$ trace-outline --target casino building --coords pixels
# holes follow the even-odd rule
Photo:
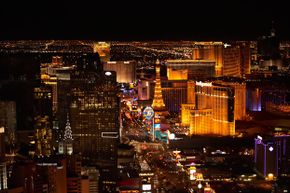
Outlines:
[[[209,82],[193,81],[188,81],[188,100],[187,104],[182,104],[181,111],[181,117],[182,125],[189,127],[189,131],[190,135],[212,135],[231,136],[235,135],[235,120],[242,119],[245,115],[246,104],[245,100],[246,94],[246,89],[244,83],[232,83],[220,81]]]

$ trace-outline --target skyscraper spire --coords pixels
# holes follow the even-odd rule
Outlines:
[[[72,136],[72,132],[69,120],[69,116],[67,114],[67,119],[66,126],[64,132],[64,141],[71,140],[73,140]]]
[[[158,59],[157,58],[156,65],[156,77],[155,79],[156,81],[154,93],[154,97],[152,105],[152,107],[154,110],[155,111],[166,111],[166,107],[163,100],[162,92],[161,87],[160,70],[160,63]]]
[[[61,154],[72,155],[73,151],[73,144],[72,131],[69,120],[69,116],[67,114],[67,119],[66,126],[64,130],[64,136],[63,140],[59,142],[59,153]]]

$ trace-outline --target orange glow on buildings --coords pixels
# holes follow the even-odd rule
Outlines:
[[[199,135],[210,134],[215,134],[213,133],[215,132],[211,131],[212,125],[212,109],[204,109],[200,110],[194,110],[190,111],[190,118],[189,122],[190,128],[190,135],[199,134]]]
[[[214,77],[215,75],[215,64],[216,64],[214,60],[167,60],[166,62],[167,70],[167,74],[168,80],[183,80],[194,79],[205,78]]]
[[[191,110],[192,112],[195,108],[195,104],[182,104],[181,107],[181,119],[182,125],[189,126],[190,120],[190,116]]]
[[[101,61],[105,62],[110,60],[110,43],[106,42],[94,42],[93,45],[93,49],[94,53],[98,53],[100,57]]]
[[[192,53],[192,60],[210,60],[215,61],[215,72],[216,76],[235,76],[239,77],[250,73],[250,44],[246,42],[241,42],[237,41],[239,42],[234,42],[230,45],[222,42],[195,42],[195,46]]]
[[[246,97],[246,93],[245,84],[236,83],[220,82],[222,81],[210,82],[211,83],[198,81],[197,82],[189,81],[188,84],[188,104],[182,104],[181,113],[182,111],[181,119],[183,125],[189,126],[190,130],[190,135],[214,135],[231,136],[235,135],[235,122],[236,118],[241,119],[245,116],[246,103],[245,99]]]
[[[223,70],[222,74],[225,76],[241,76],[241,69],[240,65],[241,61],[240,48],[237,46],[230,46],[226,48],[224,48],[223,57]]]
[[[207,60],[211,60],[215,61],[215,72],[216,76],[221,76],[222,74],[222,69],[223,61],[222,57],[223,53],[223,43],[221,42],[197,42],[195,43],[195,47],[193,50],[192,59],[197,60],[202,60],[200,59]]]
[[[234,108],[235,120],[243,120],[246,116],[246,84],[244,83],[229,82],[221,81],[215,81],[216,85],[217,83],[224,86],[228,86],[234,88],[235,96],[235,104]]]
[[[180,69],[176,70],[169,68],[167,68],[167,76],[169,80],[187,80],[188,78],[188,70],[186,69]]]

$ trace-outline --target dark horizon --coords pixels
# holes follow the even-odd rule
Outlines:
[[[152,2],[150,1],[137,3],[132,1],[120,2],[97,2],[94,4],[90,2],[84,1],[78,3],[74,2],[42,2],[42,4],[34,2],[23,2],[16,5],[0,5],[0,20],[1,24],[0,37],[1,40],[40,39],[78,39],[104,41],[177,40],[205,41],[230,40],[255,40],[259,37],[265,35],[269,35],[273,20],[278,37],[282,40],[290,40],[290,25],[287,14],[287,7],[285,2],[276,1],[271,4],[267,2],[235,1],[203,2],[199,1],[190,3],[186,1],[181,0],[178,4],[167,1]]]

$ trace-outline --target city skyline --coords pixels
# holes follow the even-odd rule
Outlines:
[[[129,0],[119,1],[107,0],[90,2],[86,0],[75,2],[64,0],[46,0],[38,2],[28,1],[0,3],[0,193],[202,193],[281,193],[290,191],[290,28],[287,3],[283,1],[253,1],[247,0],[193,1],[183,0],[133,1]]]
[[[189,193],[198,192],[223,193],[252,192],[269,193],[272,189],[276,193],[289,189],[290,125],[290,75],[290,41],[279,41],[272,30],[270,35],[255,41],[231,41],[227,42],[215,41],[134,41],[124,42],[112,41],[102,42],[87,40],[74,40],[0,41],[0,62],[1,66],[0,87],[0,193],[41,193],[45,192],[58,193],[129,193]]]

